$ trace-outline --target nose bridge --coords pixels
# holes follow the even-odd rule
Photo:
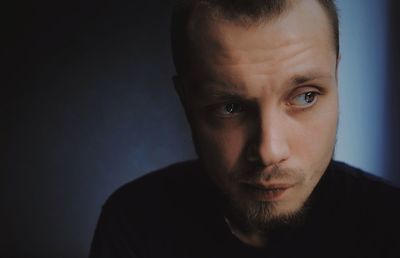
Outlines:
[[[289,157],[289,151],[290,151],[288,139],[288,133],[290,133],[290,128],[288,128],[284,113],[281,109],[277,108],[270,107],[266,107],[262,110],[260,110],[259,117],[258,144],[258,155],[264,165],[269,166],[269,165],[278,164],[285,160]]]

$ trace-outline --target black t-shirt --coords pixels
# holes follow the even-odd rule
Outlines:
[[[225,221],[218,191],[204,174],[197,161],[191,161],[174,165],[146,175],[123,186],[108,199],[104,206],[98,222],[90,253],[90,258],[120,258],[124,257],[151,258],[171,257],[177,258],[240,257],[252,258],[264,257],[400,257],[400,189],[393,187],[376,177],[339,162],[332,161],[312,194],[312,201],[305,220],[301,225],[281,229],[270,237],[266,248],[254,248],[246,245],[233,236]]]

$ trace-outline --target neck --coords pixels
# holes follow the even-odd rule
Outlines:
[[[235,225],[229,220],[225,217],[225,221],[229,228],[232,234],[242,242],[252,247],[259,248],[265,247],[267,243],[267,240],[265,234],[261,232],[256,230],[252,230],[247,232],[240,230],[240,228]]]

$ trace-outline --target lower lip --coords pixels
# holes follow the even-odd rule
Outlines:
[[[246,185],[246,190],[249,194],[253,196],[257,199],[265,201],[276,201],[282,198],[285,193],[290,188],[280,188],[274,189],[268,190],[270,189],[264,189]]]

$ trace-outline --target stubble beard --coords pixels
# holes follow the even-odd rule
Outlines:
[[[252,200],[243,198],[240,194],[233,194],[228,191],[224,191],[224,189],[219,189],[222,190],[223,200],[223,204],[226,216],[229,221],[237,226],[242,232],[247,233],[255,232],[262,234],[268,234],[274,231],[278,231],[283,228],[296,227],[304,225],[306,217],[312,205],[313,199],[313,192],[300,204],[298,208],[290,212],[280,213],[279,214],[277,204],[273,202]],[[195,149],[201,164],[205,166],[204,157],[201,155],[199,142],[196,137],[193,137],[193,127],[192,130],[192,137]],[[335,155],[335,150],[337,139],[337,132],[336,132],[329,164]],[[237,180],[244,175],[236,172],[231,180]],[[214,178],[209,174],[210,177],[218,187],[218,183],[213,180]],[[277,174],[283,174],[279,172],[279,168],[277,168]],[[207,171],[206,166],[202,167]],[[336,130],[339,129],[337,125]],[[338,126],[339,121],[337,121]]]
[[[248,232],[265,233],[265,234],[285,228],[289,228],[298,227],[304,225],[307,216],[313,204],[315,197],[315,190],[325,172],[327,167],[333,159],[335,151],[335,143],[329,160],[323,168],[321,168],[320,175],[318,180],[308,196],[305,196],[304,200],[299,203],[297,207],[293,207],[293,209],[285,212],[280,211],[281,207],[279,201],[265,201],[249,198],[239,190],[233,192],[228,190],[223,191],[225,208],[228,219],[245,233]],[[282,169],[276,166],[274,171],[266,176],[261,173],[245,173],[244,170],[237,170],[242,172],[233,173],[230,179],[231,185],[239,185],[241,180],[259,182],[263,177],[265,180],[274,179],[281,179],[288,182],[297,183],[301,186],[305,184],[305,172]]]
[[[309,209],[309,203],[311,202],[311,198],[309,198],[296,209],[292,211],[284,213],[279,212],[278,204],[275,202],[263,201],[244,199],[240,197],[236,198],[231,196],[225,196],[225,207],[226,215],[230,222],[240,229],[244,233],[267,233],[284,228],[303,225],[307,212]]]

